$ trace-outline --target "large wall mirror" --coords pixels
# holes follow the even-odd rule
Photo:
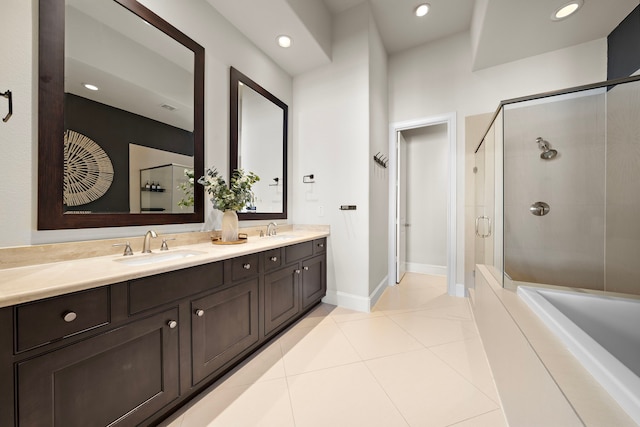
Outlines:
[[[237,214],[241,220],[261,219],[287,219],[287,150],[288,106],[257,83],[234,68],[230,69],[230,171],[241,169],[256,173],[261,179],[253,186],[255,197],[253,204]]]
[[[204,221],[204,193],[184,187],[186,170],[202,177],[204,171],[204,48],[135,0],[39,0],[39,106],[38,229],[53,229],[191,223]]]

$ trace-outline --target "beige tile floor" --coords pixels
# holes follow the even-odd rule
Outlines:
[[[274,340],[263,350],[208,390],[197,401],[174,416],[167,425],[171,427],[275,427],[358,426],[375,427],[412,426],[501,427],[506,425],[489,367],[466,299],[447,296],[445,278],[408,273],[399,286],[386,289],[372,313],[360,313],[325,304],[321,304],[302,320]]]

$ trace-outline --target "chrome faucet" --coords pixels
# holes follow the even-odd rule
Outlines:
[[[267,236],[273,236],[277,235],[277,224],[274,222],[270,222],[267,227]],[[273,230],[271,229],[273,226]]]
[[[153,230],[148,230],[150,231],[147,231],[144,237],[144,239],[142,253],[150,253],[152,252],[150,248],[150,238],[155,238],[157,237],[157,233]]]

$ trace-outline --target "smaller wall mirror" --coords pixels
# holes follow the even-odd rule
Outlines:
[[[287,218],[287,148],[288,106],[251,79],[232,67],[230,73],[230,173],[237,168],[253,172],[260,177],[260,181],[254,185],[255,200],[253,205],[238,213],[240,220],[283,219]]]

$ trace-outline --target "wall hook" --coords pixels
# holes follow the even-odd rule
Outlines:
[[[307,175],[303,176],[303,183],[315,183],[314,176],[314,174],[309,174],[311,175]]]
[[[382,155],[381,156],[379,151],[377,154],[373,156],[373,160],[378,164],[384,168],[387,168],[388,160],[388,159],[386,156]]]
[[[274,184],[269,184],[269,186],[278,186],[279,184],[279,177],[275,177],[274,179],[273,177]]]
[[[8,99],[8,114],[3,118],[3,122],[7,122],[12,115],[12,94],[10,90],[5,91],[7,92],[1,93],[0,94],[0,95]]]

